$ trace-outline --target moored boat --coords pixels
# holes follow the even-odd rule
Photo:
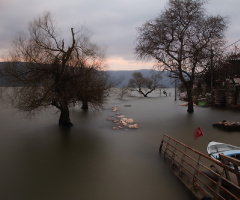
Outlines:
[[[207,149],[208,154],[211,158],[219,160],[219,154],[221,153],[227,156],[229,156],[236,159],[240,160],[240,147],[235,146],[233,145],[222,143],[212,141],[208,144]]]
[[[218,142],[210,141],[207,147],[207,152],[210,157],[219,162],[239,172],[240,170],[240,164],[239,166],[240,160],[240,147],[239,147],[232,145]],[[231,172],[228,172],[229,176],[227,178],[226,171],[226,167],[225,169],[224,176],[235,184],[238,185],[237,175]],[[223,172],[223,167],[222,167],[216,163],[214,166],[216,170],[219,174]],[[220,157],[222,157],[221,154],[222,154],[227,157],[227,162]]]

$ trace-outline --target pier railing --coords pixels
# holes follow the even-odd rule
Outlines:
[[[164,135],[159,149],[159,152],[170,165],[172,171],[198,199],[202,199],[208,197],[209,199],[220,200],[231,200],[240,199],[240,190],[239,183],[234,183],[233,181],[226,178],[226,172],[231,174],[235,176],[237,181],[239,181],[240,174],[238,170],[233,169],[230,167],[221,163],[198,151],[167,135]],[[214,167],[213,168],[214,164],[220,166],[222,170],[218,173]]]

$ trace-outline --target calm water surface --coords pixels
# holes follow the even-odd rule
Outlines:
[[[236,132],[229,133],[213,128],[212,123],[225,119],[229,121],[238,121],[240,112],[217,110],[195,107],[195,113],[190,115],[186,113],[187,108],[182,106],[180,101],[174,101],[174,97],[161,97],[157,92],[149,98],[137,97],[128,97],[123,100],[113,99],[106,104],[104,110],[99,112],[90,111],[86,113],[78,109],[71,112],[71,117],[74,127],[69,130],[60,129],[57,124],[59,114],[54,110],[48,110],[32,119],[27,118],[11,109],[5,100],[1,101],[0,126],[0,199],[9,200],[64,200],[68,199],[75,200],[81,199],[86,200],[181,200],[189,200],[194,198],[170,171],[168,166],[158,154],[158,150],[163,134],[167,134],[204,153],[209,140],[220,141],[240,146],[240,133]],[[113,130],[112,127],[116,124],[106,119],[114,117],[116,113],[112,112],[112,106],[118,106],[119,112],[129,118],[133,118],[139,126],[139,130]],[[194,140],[193,133],[197,127],[201,127],[204,133],[204,137]]]

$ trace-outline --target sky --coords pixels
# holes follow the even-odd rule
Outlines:
[[[41,15],[48,10],[55,19],[57,24],[62,29],[63,35],[67,37],[71,27],[79,27],[83,25],[87,27],[92,34],[91,41],[104,49],[107,60],[108,70],[128,70],[147,69],[152,68],[154,61],[145,62],[138,60],[134,53],[134,49],[136,45],[137,32],[136,28],[141,26],[147,21],[155,18],[161,14],[168,0],[63,0],[0,0],[0,62],[7,56],[8,52],[15,37],[21,32],[27,30],[29,22]],[[208,14],[226,16],[230,21],[228,29],[225,33],[226,39],[229,45],[240,39],[240,0],[210,0],[205,6]]]

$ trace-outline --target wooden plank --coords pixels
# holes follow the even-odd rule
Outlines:
[[[225,154],[220,153],[219,155],[222,162],[227,165],[228,164],[230,163],[232,166],[233,164],[233,166],[236,171],[235,175],[238,183],[238,186],[240,186],[240,177],[239,173],[240,161],[234,158],[227,156],[223,155]],[[229,174],[229,172],[225,167],[225,173],[228,178],[228,180],[231,180],[231,178]]]

